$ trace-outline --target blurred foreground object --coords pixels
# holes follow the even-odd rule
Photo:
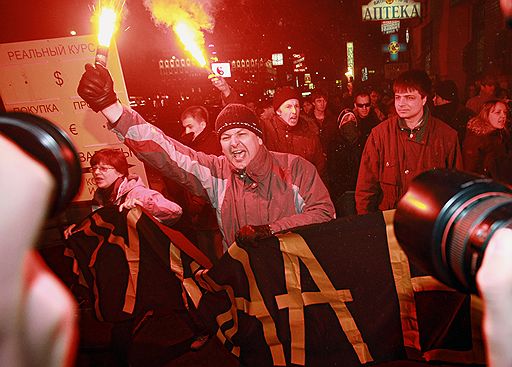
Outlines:
[[[38,238],[40,230],[46,219],[49,207],[52,214],[56,214],[67,205],[77,192],[80,181],[80,166],[73,147],[65,135],[45,119],[27,114],[8,113],[0,115],[0,189],[4,196],[0,214],[0,366],[73,366],[77,341],[77,330],[75,316],[76,305],[68,291],[49,270],[33,247]]]
[[[70,139],[60,128],[41,117],[23,113],[5,113],[0,115],[0,134],[9,139],[16,144],[27,154],[45,167],[54,179],[55,188],[50,209],[50,215],[54,215],[63,210],[75,196],[80,188],[81,176],[81,168],[78,155]],[[21,174],[30,174],[27,172],[17,172]],[[9,176],[1,176],[7,178]]]

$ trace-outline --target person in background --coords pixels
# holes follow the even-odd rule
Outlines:
[[[173,199],[182,206],[183,210],[182,218],[176,226],[181,231],[201,250],[214,262],[222,256],[222,236],[219,230],[214,210],[209,201],[200,196],[194,195],[173,180],[168,179],[164,179],[165,184],[168,192]],[[184,129],[184,133],[179,141],[195,150],[218,156],[222,154],[221,147],[217,135],[211,127],[209,123],[209,115],[207,109],[201,106],[190,106],[181,113],[181,123]]]
[[[291,87],[284,87],[277,90],[273,98],[272,104],[275,112],[271,117],[261,121],[263,134],[263,140],[267,148],[272,151],[295,154],[304,158],[314,164],[319,174],[325,182],[327,177],[325,157],[323,153],[318,127],[312,121],[302,118],[300,114],[300,95],[298,91]]]
[[[224,155],[219,157],[196,151],[163,134],[161,130],[148,123],[137,113],[119,102],[108,70],[100,65],[87,64],[78,86],[78,93],[95,112],[101,112],[109,121],[108,127],[142,160],[156,168],[165,176],[175,179],[197,195],[208,198],[216,210],[219,227],[223,235],[224,250],[236,242],[242,245],[252,244],[261,239],[269,237],[276,233],[300,226],[329,221],[335,217],[334,208],[327,190],[314,166],[303,158],[295,155],[268,151],[263,142],[263,133],[257,116],[246,106],[239,104],[228,104],[218,115],[215,126]]]
[[[338,216],[342,216],[355,214],[354,192],[356,185],[361,156],[364,146],[372,128],[378,125],[380,121],[374,111],[370,101],[370,96],[366,90],[359,90],[354,93],[354,104],[352,109],[344,109],[339,115],[337,121],[338,127],[335,136],[334,144],[331,145],[327,152],[327,160],[330,183],[329,186],[332,197],[334,201]]]
[[[435,168],[447,168],[462,169],[462,159],[457,134],[450,126],[431,115],[429,109],[426,105],[431,93],[432,83],[425,71],[417,70],[411,70],[400,74],[394,82],[395,106],[398,115],[387,119],[372,129],[367,141],[362,155],[355,192],[356,209],[358,214],[364,214],[379,210],[383,211],[396,208],[398,201],[406,191],[413,178],[423,171]]]
[[[445,122],[457,131],[460,144],[463,142],[467,124],[470,119],[475,115],[473,111],[459,103],[459,96],[456,84],[453,80],[445,80],[437,83],[434,89],[435,92],[433,102],[434,102],[434,106],[432,110],[432,115]]]
[[[337,130],[336,117],[328,109],[328,97],[327,93],[319,89],[315,89],[310,97],[314,108],[311,117],[318,128],[323,150],[326,153],[336,134]]]
[[[462,151],[465,170],[482,175],[504,182],[508,184],[512,184],[512,143],[510,133],[507,125],[508,109],[508,105],[504,102],[500,100],[490,100],[484,104],[479,114],[470,120],[467,126],[467,131],[465,139],[463,143]]]
[[[372,87],[369,95],[372,109],[375,113],[380,121],[382,121],[386,119],[386,114],[384,113],[385,109],[384,105],[382,101],[382,92],[379,88],[373,87]]]
[[[97,186],[93,199],[93,208],[94,210],[100,207],[118,205],[121,212],[124,208],[131,209],[137,205],[141,206],[153,216],[164,224],[170,226],[177,222],[181,216],[182,212],[182,208],[177,204],[168,200],[160,193],[150,189],[145,186],[140,177],[136,175],[130,175],[128,171],[128,163],[123,152],[119,150],[106,148],[98,151],[91,158],[90,163],[91,167],[90,170],[93,176],[94,181]],[[73,232],[76,225],[72,224],[64,230],[64,237],[67,239]]]
[[[480,87],[478,95],[475,96],[468,99],[466,103],[466,107],[472,110],[475,114],[479,113],[484,103],[490,100],[495,98],[496,84],[496,80],[493,76],[489,75],[485,75],[482,79],[479,80],[479,87]]]
[[[311,98],[305,98],[303,99],[302,108],[302,113],[307,117],[311,117],[314,107],[310,99]]]
[[[346,86],[346,91],[345,89],[342,95],[341,105],[341,109],[350,108],[351,108],[354,102],[354,98],[353,94],[354,90],[354,83],[353,78],[350,78],[347,83]]]
[[[260,120],[262,120],[272,118],[275,112],[272,105],[272,100],[270,99],[263,99],[260,103],[259,109],[257,114]]]

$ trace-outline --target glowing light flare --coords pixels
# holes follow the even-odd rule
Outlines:
[[[118,24],[118,14],[113,8],[107,7],[103,7],[98,17],[98,33],[97,37],[99,46],[105,47],[109,48],[113,34],[116,32]]]
[[[200,44],[199,40],[202,40],[202,36],[201,32],[188,23],[184,21],[178,21],[174,26],[174,30],[187,51],[191,54],[201,67],[207,67],[207,63],[204,54],[203,50]]]

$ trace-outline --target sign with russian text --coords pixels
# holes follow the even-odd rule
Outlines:
[[[292,63],[294,67],[294,72],[302,72],[306,71],[307,68],[305,64],[305,58],[304,54],[292,54]]]
[[[94,63],[96,51],[96,35],[39,40],[5,44],[0,44],[0,94],[7,111],[31,113],[45,118],[57,125],[67,133],[78,151],[83,171],[81,190],[74,201],[86,201],[91,199],[96,187],[88,170],[90,157],[98,150],[105,148],[119,149],[123,151],[132,167],[131,172],[139,175],[143,180],[147,181],[143,166],[117,138],[114,134],[107,130],[106,121],[102,114],[93,112],[77,93],[77,87],[86,63]],[[128,97],[117,50],[114,43],[110,48],[107,66],[113,78],[117,96],[123,104],[129,105]]]
[[[411,0],[373,0],[368,3],[368,5],[362,5],[362,17],[363,21],[382,21],[398,19],[405,19],[421,17],[421,3]]]
[[[381,24],[381,32],[384,34],[390,34],[398,32],[398,31],[400,28],[400,21],[398,20],[392,20],[390,21],[383,21]]]

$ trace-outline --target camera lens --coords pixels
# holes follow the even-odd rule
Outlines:
[[[39,116],[23,113],[2,113],[0,117],[0,132],[15,143],[27,153],[46,167],[55,180],[56,188],[52,205],[49,212],[50,215],[55,215],[61,212],[75,196],[79,190],[81,182],[81,168],[79,158],[75,148],[68,136],[59,128],[49,121]]]
[[[507,186],[480,176],[453,170],[431,170],[418,175],[413,181],[407,192],[399,201],[394,220],[395,235],[411,261],[423,271],[435,276],[449,286],[465,292],[477,293],[475,277],[490,239],[497,229],[510,225],[512,218],[512,190]]]

